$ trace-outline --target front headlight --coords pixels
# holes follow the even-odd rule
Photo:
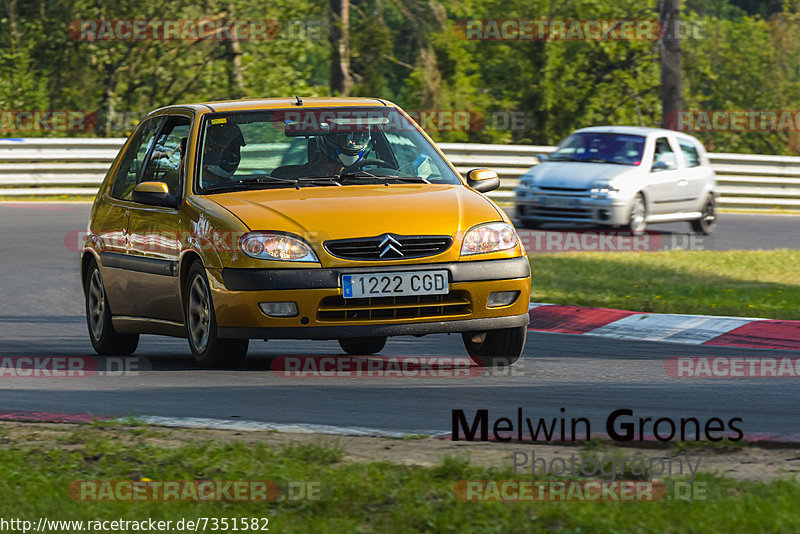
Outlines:
[[[472,228],[467,232],[464,238],[461,251],[461,255],[466,255],[496,252],[510,249],[515,247],[518,242],[517,235],[512,225],[500,222],[492,223],[482,224]]]
[[[310,246],[297,236],[267,232],[256,231],[245,234],[240,241],[240,246],[244,253],[253,258],[268,260],[310,262],[319,262]]]
[[[527,187],[532,187],[534,184],[534,175],[532,174],[523,174],[520,178],[520,183],[519,181],[520,186]]]
[[[592,198],[604,198],[608,196],[615,196],[619,191],[619,189],[613,186],[610,179],[601,179],[595,182],[591,190]]]

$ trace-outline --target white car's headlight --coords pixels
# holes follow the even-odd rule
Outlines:
[[[319,261],[310,246],[300,238],[295,236],[270,232],[255,231],[245,234],[240,241],[240,246],[244,253],[253,258],[271,260],[309,262],[315,262]]]
[[[613,186],[610,179],[600,179],[593,184],[591,191],[592,197],[596,198],[608,196],[612,196],[616,195],[619,191],[619,189]]]
[[[482,224],[472,228],[467,232],[464,238],[461,251],[461,255],[468,255],[494,252],[506,250],[513,248],[517,245],[518,241],[517,235],[513,227],[508,224],[500,222],[492,223]]]

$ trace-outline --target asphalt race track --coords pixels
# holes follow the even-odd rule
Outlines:
[[[510,373],[462,378],[288,378],[269,371],[270,359],[280,356],[342,354],[336,342],[252,341],[246,369],[232,371],[200,370],[193,366],[186,341],[144,335],[133,360],[137,373],[83,378],[31,378],[0,375],[0,411],[26,411],[211,418],[293,424],[319,424],[409,432],[448,432],[451,426],[451,409],[463,409],[470,417],[475,409],[488,408],[491,420],[504,416],[514,418],[519,406],[529,418],[562,416],[589,418],[594,433],[603,431],[607,415],[618,408],[632,408],[636,417],[742,418],[741,429],[747,434],[800,434],[800,418],[795,414],[800,401],[797,379],[675,379],[664,373],[664,361],[668,356],[693,355],[799,356],[796,351],[761,351],[530,332],[524,356]],[[64,245],[66,233],[85,229],[89,208],[86,204],[0,204],[0,303],[0,356],[93,356],[86,329],[78,269],[78,253]],[[797,220],[793,217],[722,214],[717,234],[703,242],[708,249],[800,248]],[[383,354],[387,356],[465,356],[460,336],[437,335],[420,338],[391,338]],[[686,233],[686,223],[654,227],[659,230]]]

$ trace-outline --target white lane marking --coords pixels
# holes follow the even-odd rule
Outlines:
[[[431,436],[440,435],[447,432],[440,430],[436,431],[426,430],[404,432],[384,430],[361,427],[345,427],[315,424],[288,424],[270,423],[246,420],[233,420],[190,417],[168,417],[143,415],[145,416],[123,417],[114,420],[120,422],[139,422],[158,426],[184,428],[204,428],[243,431],[266,431],[273,430],[290,433],[316,433],[359,436],[374,436],[400,438],[410,435],[420,435]]]
[[[668,341],[699,345],[750,322],[754,319],[746,318],[734,318],[707,316],[694,316],[667,314],[635,314],[610,323],[585,333],[589,335],[625,339],[635,339],[653,341]]]

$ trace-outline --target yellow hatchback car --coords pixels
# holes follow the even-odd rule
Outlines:
[[[397,106],[375,98],[296,98],[172,105],[146,115],[122,148],[99,190],[91,214],[81,264],[90,339],[98,354],[132,354],[142,333],[186,337],[197,362],[206,366],[232,366],[244,359],[250,339],[336,339],[347,354],[368,355],[381,351],[388,336],[461,333],[469,356],[480,366],[505,365],[516,361],[523,350],[529,318],[530,267],[521,243],[506,214],[482,193],[499,187],[499,177],[488,169],[474,169],[463,178],[411,118]]]

